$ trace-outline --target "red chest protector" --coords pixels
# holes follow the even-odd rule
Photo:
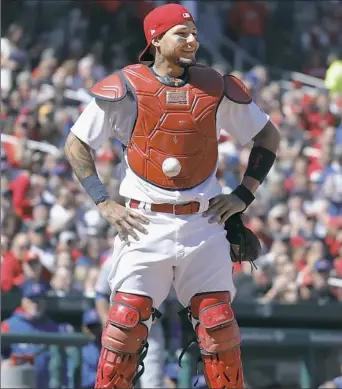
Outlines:
[[[216,127],[216,112],[219,104],[225,92],[225,79],[211,68],[202,66],[194,66],[190,68],[188,83],[180,87],[170,86],[162,84],[145,65],[138,65],[126,66],[120,73],[108,77],[94,86],[91,92],[95,97],[113,101],[123,98],[126,93],[127,87],[133,92],[137,102],[137,117],[130,141],[127,146],[127,154],[129,166],[138,176],[159,187],[171,190],[183,190],[195,187],[203,182],[215,171],[218,155],[218,147]]]

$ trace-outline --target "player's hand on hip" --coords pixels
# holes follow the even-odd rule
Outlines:
[[[240,212],[244,211],[246,207],[246,204],[234,194],[222,194],[212,198],[209,202],[209,206],[208,210],[203,213],[203,217],[210,216],[209,223],[215,223],[224,224],[227,219],[234,214]]]
[[[140,240],[138,234],[137,236],[136,230],[141,232],[144,234],[148,233],[146,229],[141,225],[149,223],[148,219],[138,213],[135,212],[130,209],[118,204],[112,200],[108,199],[102,202],[97,206],[101,214],[111,225],[115,227],[117,231],[120,238],[125,241],[128,241],[128,236],[131,235],[136,241]]]

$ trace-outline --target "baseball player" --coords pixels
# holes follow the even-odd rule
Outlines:
[[[141,372],[140,364],[146,352],[148,332],[157,309],[167,296],[172,284],[182,305],[187,308],[196,333],[202,357],[207,385],[211,388],[240,388],[244,386],[240,350],[240,332],[230,304],[235,293],[232,277],[231,247],[227,240],[231,240],[234,232],[226,234],[225,223],[243,212],[253,201],[255,192],[273,165],[280,135],[266,114],[255,105],[247,89],[241,81],[230,75],[222,76],[211,68],[196,64],[195,57],[199,44],[193,18],[187,9],[177,4],[168,4],[156,8],[147,15],[143,23],[147,45],[140,57],[140,63],[128,66],[102,80],[91,89],[93,98],[74,125],[66,142],[65,152],[76,176],[94,201],[103,217],[119,231],[114,244],[113,264],[109,277],[112,302],[102,337],[102,349],[98,367],[96,388],[131,388]],[[231,194],[223,194],[216,176],[218,153],[218,136],[221,129],[225,130],[243,146],[253,140],[254,144],[243,180]],[[127,199],[125,208],[111,200],[97,175],[91,152],[112,136],[122,142],[124,153],[120,194]]]

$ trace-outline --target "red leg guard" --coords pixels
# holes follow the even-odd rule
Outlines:
[[[204,365],[204,374],[209,388],[244,388],[243,372],[240,353],[240,344],[241,342],[239,328],[234,316],[230,303],[230,296],[228,292],[215,292],[196,295],[191,299],[191,311],[193,318],[199,321],[195,329],[201,353],[202,360]]]
[[[122,389],[131,389],[134,383],[134,379],[137,372],[148,334],[148,327],[142,322],[150,319],[152,312],[152,299],[148,297],[119,292],[115,295],[113,303],[109,311],[107,322],[102,334],[102,348],[98,365],[95,388]]]

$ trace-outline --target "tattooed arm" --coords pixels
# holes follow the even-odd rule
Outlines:
[[[91,150],[97,148],[110,137],[109,126],[106,120],[106,115],[104,107],[101,108],[94,99],[85,109],[71,130],[67,138],[64,150],[67,158],[76,176],[86,191],[93,200],[104,219],[114,226],[122,240],[128,240],[128,235],[131,235],[134,239],[139,240],[135,230],[145,233],[147,232],[140,223],[147,223],[147,219],[141,215],[121,205],[110,199],[105,187],[98,177],[94,161]]]
[[[67,138],[64,150],[67,158],[76,176],[79,180],[81,182],[86,178],[93,175],[97,175],[95,164],[93,158],[91,154],[90,147],[78,138],[71,132],[70,133]]]
[[[128,235],[131,235],[134,239],[139,240],[138,236],[134,230],[135,229],[143,233],[148,233],[139,223],[147,223],[147,219],[141,215],[128,209],[108,198],[100,202],[97,206],[102,216],[112,225],[117,229],[118,233],[122,240],[128,240]],[[97,174],[95,164],[89,146],[79,139],[72,133],[70,133],[67,139],[65,147],[65,154],[77,178],[78,178],[82,184],[86,178],[97,178]],[[101,182],[97,181],[99,186],[104,186]]]

